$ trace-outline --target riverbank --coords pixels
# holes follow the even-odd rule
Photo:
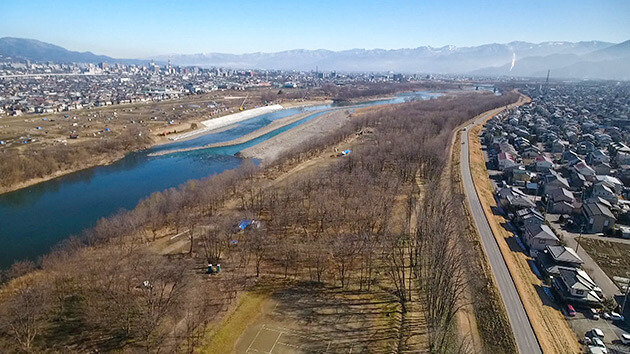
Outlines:
[[[175,153],[199,150],[211,148],[224,147],[237,145],[245,143],[286,126],[302,120],[312,115],[317,113],[317,111],[307,112],[276,120],[265,126],[257,130],[250,133],[229,141],[222,142],[204,145],[203,146],[161,151],[149,154],[150,157],[161,156]],[[217,132],[215,129],[211,132]]]
[[[306,141],[317,136],[328,133],[343,126],[351,117],[351,114],[346,110],[342,109],[337,110],[324,114],[312,120],[269,139],[256,145],[243,150],[237,155],[246,158],[255,158],[261,160],[264,165],[272,162],[283,154],[289,151],[297,148]]]
[[[31,179],[6,187],[0,187],[0,195],[16,191],[21,189],[26,188],[67,175],[89,169],[94,167],[110,165],[124,158],[129,152],[120,152],[115,154],[107,156],[103,156],[97,160],[80,164],[74,168],[67,169],[56,171],[55,173],[45,176]],[[136,151],[141,151],[145,149],[135,150]],[[150,148],[148,146],[144,149]]]
[[[226,120],[220,125],[215,125],[214,129],[204,131],[186,138],[175,141],[167,140],[154,137],[152,143],[140,149],[105,154],[89,161],[79,161],[74,168],[59,170],[52,174],[27,180],[10,186],[0,186],[0,195],[12,192],[71,174],[95,167],[110,165],[124,158],[127,154],[144,150],[159,146],[162,146],[195,138],[207,134],[221,132],[234,126],[239,123],[231,120]],[[316,100],[312,101],[305,101],[298,104],[293,102],[289,104],[283,104],[283,108],[294,108],[307,107],[324,104],[331,104],[331,100]],[[262,112],[245,119],[250,119],[270,112]],[[228,115],[204,121],[210,121],[231,116]],[[277,126],[269,131],[281,128],[283,126]],[[203,120],[199,118],[199,123]],[[291,122],[285,124],[291,124]]]

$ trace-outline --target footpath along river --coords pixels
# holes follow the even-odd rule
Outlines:
[[[154,192],[178,186],[192,179],[204,178],[239,166],[243,160],[233,155],[242,150],[257,144],[334,109],[333,105],[316,106],[286,109],[261,115],[239,123],[228,129],[208,133],[193,139],[159,146],[143,151],[129,154],[121,160],[110,165],[91,168],[12,192],[0,195],[0,269],[6,269],[15,261],[27,259],[34,260],[50,251],[55,244],[94,225],[98,219],[109,216],[121,209],[132,209],[142,199]],[[160,155],[163,151],[185,149],[234,140],[266,126],[273,121],[306,112],[314,112],[300,120],[277,129],[242,144]],[[351,107],[401,103],[411,99],[428,99],[442,94],[429,91],[400,94],[396,98],[358,103]]]

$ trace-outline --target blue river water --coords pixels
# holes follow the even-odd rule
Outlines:
[[[204,178],[239,166],[243,160],[233,155],[242,150],[259,143],[325,113],[334,107],[330,105],[287,109],[266,114],[244,121],[224,131],[203,135],[195,139],[159,146],[143,151],[131,153],[124,158],[110,165],[91,168],[64,176],[16,191],[0,195],[0,269],[7,268],[15,261],[27,259],[33,260],[50,251],[51,247],[66,238],[94,225],[100,218],[109,216],[122,209],[133,209],[139,201],[152,193],[180,185],[192,179]],[[212,143],[230,141],[267,125],[275,120],[308,111],[314,113],[299,121],[273,131],[251,141],[234,146],[206,149],[155,156],[147,156],[154,152],[200,146]],[[402,94],[392,99],[364,102],[354,106],[366,106],[399,103],[412,99],[428,99],[442,94],[432,92],[414,92]]]

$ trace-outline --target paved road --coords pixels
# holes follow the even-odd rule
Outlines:
[[[482,240],[483,247],[488,258],[510,321],[517,344],[520,353],[542,353],[541,349],[523,305],[497,243],[484,213],[472,179],[469,160],[468,132],[472,126],[483,123],[486,117],[482,116],[466,127],[462,134],[461,165],[464,190],[470,204],[473,217]]]

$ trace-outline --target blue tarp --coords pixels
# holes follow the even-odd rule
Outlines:
[[[243,230],[247,228],[248,226],[252,224],[253,220],[241,220],[238,225],[239,229]]]

